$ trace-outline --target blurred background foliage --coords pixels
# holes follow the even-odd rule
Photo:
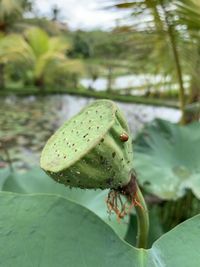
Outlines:
[[[129,19],[127,24],[117,26],[110,31],[96,30],[86,31],[80,30],[72,31],[65,25],[59,21],[60,9],[52,7],[52,19],[34,16],[33,2],[28,1],[0,0],[0,88],[19,87],[25,91],[28,84],[38,87],[41,91],[48,87],[70,87],[77,88],[81,77],[88,77],[94,82],[100,77],[107,77],[107,91],[118,89],[113,86],[114,77],[127,74],[140,74],[151,75],[155,80],[146,78],[146,82],[141,85],[127,87],[122,94],[130,94],[134,91],[141,90],[140,94],[176,99],[179,95],[180,107],[184,116],[185,110],[185,105],[198,101],[200,92],[199,84],[200,56],[199,40],[200,18],[199,2],[194,0],[176,1],[161,0],[139,1],[113,1],[105,3],[105,8],[110,9],[114,12],[128,10]],[[91,81],[89,89],[95,89]],[[27,12],[33,15],[27,17]]]

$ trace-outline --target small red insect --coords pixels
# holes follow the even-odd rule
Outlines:
[[[127,133],[123,133],[120,135],[120,139],[123,143],[124,142],[128,141],[129,137]]]

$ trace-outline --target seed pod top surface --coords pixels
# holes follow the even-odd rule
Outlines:
[[[49,139],[42,152],[41,159],[41,167],[54,179],[61,183],[72,186],[84,188],[114,188],[127,183],[130,178],[129,172],[131,168],[132,158],[131,137],[126,142],[122,142],[120,136],[123,134],[129,134],[128,126],[122,114],[114,102],[107,100],[98,100],[88,106],[58,129],[54,135]]]

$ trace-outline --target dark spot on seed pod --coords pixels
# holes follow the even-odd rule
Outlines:
[[[131,161],[126,162],[129,164],[130,162]]]
[[[64,156],[64,159],[66,159],[66,156]]]
[[[87,142],[91,141],[89,140],[91,139],[87,139]]]
[[[91,123],[91,120],[89,120],[89,123]]]
[[[113,159],[116,155],[116,152],[113,152],[112,155]]]
[[[97,129],[99,129],[99,126],[97,126]]]
[[[60,155],[61,154],[57,154],[58,158]]]
[[[128,141],[129,137],[126,133],[124,133],[120,135],[120,139],[123,143],[124,142]]]
[[[91,128],[92,127],[87,128],[90,130]]]
[[[83,137],[84,139],[87,135],[88,137],[88,133],[84,135]]]
[[[77,149],[75,149],[75,152],[77,152]]]
[[[125,159],[121,158],[121,162],[122,161]]]
[[[100,119],[102,119],[102,116],[100,114]]]
[[[76,131],[77,134],[80,132]]]
[[[72,145],[73,146],[75,146],[74,142]]]
[[[102,138],[100,142],[104,142],[104,138]]]

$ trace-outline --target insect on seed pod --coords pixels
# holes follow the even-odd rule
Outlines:
[[[133,165],[132,163],[133,157],[131,140],[127,123],[122,113],[114,102],[107,100],[97,100],[85,108],[75,116],[61,126],[47,142],[42,152],[40,161],[41,167],[47,174],[55,180],[68,186],[84,188],[99,188],[103,189],[108,188],[115,189],[127,185],[130,181],[130,171]]]
[[[129,137],[127,133],[123,133],[120,135],[120,139],[123,143],[124,142],[128,141]]]

